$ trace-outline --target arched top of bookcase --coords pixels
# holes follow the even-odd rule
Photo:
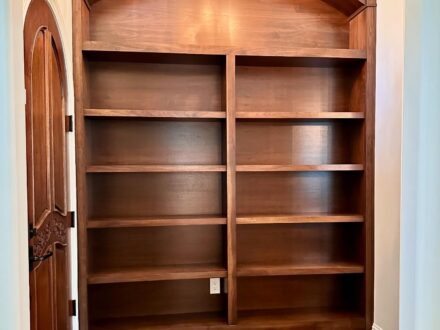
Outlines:
[[[134,0],[88,0],[90,3],[87,21],[89,26],[87,30],[89,35],[85,40],[111,43],[122,47],[127,46],[142,48],[160,45],[193,45],[197,47],[222,47],[233,50],[239,47],[246,50],[259,49],[326,48],[349,48],[350,17],[370,4],[371,0],[275,0],[271,1],[239,0],[178,0],[156,1]]]

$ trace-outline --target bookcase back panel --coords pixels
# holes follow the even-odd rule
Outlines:
[[[247,225],[239,226],[237,230],[237,258],[238,266],[245,265],[309,265],[339,263],[363,263],[362,256],[363,251],[362,240],[362,224],[297,224],[293,226],[288,224],[271,225]]]
[[[124,269],[124,267],[149,267],[204,264],[225,267],[225,255],[225,228],[221,226],[178,226],[172,227],[135,228],[94,230],[89,233],[89,266],[91,271],[101,271],[111,269]]]
[[[180,120],[176,121],[166,120],[113,119],[89,119],[87,123],[87,152],[89,165],[203,165],[216,165],[225,164],[224,150],[225,132],[224,122],[218,121],[208,121]]]
[[[295,173],[237,173],[237,214],[241,215],[260,214],[281,214],[328,213],[355,214],[361,212],[361,193],[362,174],[358,173],[316,172],[309,173],[299,172]]]
[[[88,195],[89,217],[94,218],[165,216],[198,215],[218,215],[223,214],[224,206],[224,176],[219,173],[143,173],[113,174],[90,174],[88,181]]]
[[[245,165],[309,165],[332,164],[363,164],[363,136],[362,123],[327,121],[248,121],[242,120],[237,123],[237,163]]]
[[[274,111],[279,112],[356,112],[365,110],[357,91],[357,86],[363,81],[359,66],[331,66],[327,67],[313,66],[304,67],[300,66],[286,67],[258,66],[237,66],[236,72],[237,76],[237,88],[236,92],[237,102],[237,111],[268,112]]]
[[[299,310],[333,311],[362,313],[362,303],[361,305],[363,276],[361,275],[343,275],[339,276],[323,275],[315,276],[295,276],[260,277],[238,278],[238,311],[288,309]]]
[[[210,295],[209,290],[209,279],[201,279],[199,280],[165,281],[121,284],[115,284],[92,286],[89,290],[89,311],[91,320],[96,320],[108,318],[113,319],[117,322],[117,318],[125,317],[144,316],[162,316],[162,318],[166,318],[168,314],[201,313],[212,312],[223,313],[225,309],[225,297],[223,294],[215,295]]]
[[[142,63],[142,59],[138,62],[108,61],[88,61],[88,83],[90,91],[90,107],[101,109],[155,110],[190,111],[224,111],[223,88],[224,70],[222,65],[196,64],[150,63]]]
[[[348,48],[349,38],[347,17],[333,7],[322,1],[298,0],[259,1],[249,0],[174,0],[158,1],[136,0],[100,0],[93,4],[90,15],[90,39],[122,44],[139,46],[148,44],[159,45],[208,45],[242,47],[278,48],[309,47]]]

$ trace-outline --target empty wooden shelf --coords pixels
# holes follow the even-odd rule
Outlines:
[[[237,216],[237,224],[276,224],[289,223],[293,224],[310,223],[338,223],[363,222],[364,220],[363,215],[355,214],[337,214],[315,213],[306,213],[302,214],[267,214],[261,215],[257,214],[241,215]]]
[[[133,267],[111,268],[90,274],[88,280],[89,284],[102,284],[117,283],[140,282],[150,281],[171,280],[199,279],[215,277],[224,278],[227,273],[226,268],[219,267],[215,265],[205,265],[195,264],[193,265],[165,266],[149,267]]]
[[[137,0],[74,0],[74,52],[78,205],[79,305],[80,330],[201,329],[319,329],[370,330],[373,323],[374,143],[375,111],[375,0],[216,0],[175,0],[159,1]],[[210,291],[210,279],[220,279],[220,292]]]
[[[93,228],[97,229],[102,228],[124,228],[147,227],[183,226],[206,225],[227,225],[227,218],[221,215],[215,216],[194,216],[184,216],[142,217],[120,218],[95,218],[89,219],[87,224],[88,228]]]

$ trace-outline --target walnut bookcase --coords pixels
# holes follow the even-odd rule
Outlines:
[[[80,325],[82,330],[117,329],[225,329],[233,326],[237,329],[371,329],[373,314],[373,230],[375,43],[375,1],[365,0],[94,0],[74,0],[74,54],[79,235]],[[210,278],[222,278],[221,294],[210,294],[209,283]]]

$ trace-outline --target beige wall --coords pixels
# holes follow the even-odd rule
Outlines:
[[[375,324],[384,330],[399,330],[399,278],[400,234],[401,166],[402,119],[403,95],[403,67],[404,45],[404,20],[405,0],[378,0],[377,63],[376,155],[375,228]]]

